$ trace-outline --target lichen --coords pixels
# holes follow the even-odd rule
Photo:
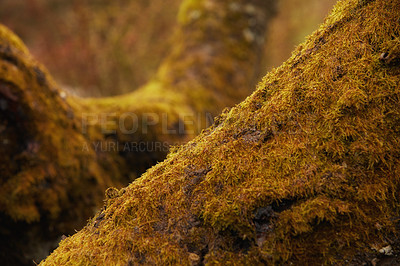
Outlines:
[[[379,255],[379,251],[392,244],[398,255],[400,199],[400,146],[398,142],[400,114],[398,85],[400,81],[399,65],[382,62],[381,54],[395,49],[400,34],[398,0],[353,1],[339,1],[324,24],[293,52],[292,57],[280,67],[268,73],[258,85],[256,91],[243,102],[220,116],[214,125],[190,142],[174,149],[165,161],[150,169],[115,197],[108,200],[100,214],[103,218],[98,223],[94,217],[84,229],[62,241],[57,249],[41,265],[64,264],[192,264],[195,253],[201,263],[210,264],[341,264]]]

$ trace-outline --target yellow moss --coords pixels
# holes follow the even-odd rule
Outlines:
[[[29,52],[27,48],[23,42],[14,34],[6,27],[4,25],[0,25],[0,45],[8,45],[13,47],[17,49],[21,52],[27,55],[29,54]]]
[[[308,264],[357,263],[356,255],[365,261],[379,253],[370,248],[383,247],[390,237],[398,238],[400,155],[400,144],[398,140],[400,115],[398,85],[400,81],[396,51],[391,62],[379,58],[382,53],[397,50],[396,36],[400,36],[398,0],[352,1],[339,1],[326,23],[296,49],[291,58],[279,68],[266,75],[253,94],[236,107],[221,115],[213,126],[185,145],[174,149],[165,161],[150,169],[115,198],[106,202],[106,207],[81,231],[61,243],[58,249],[41,264],[60,264],[67,261],[74,264],[99,263],[111,264],[120,263],[170,263],[189,264],[188,258],[195,253],[204,264],[233,263]]]
[[[3,182],[0,185],[0,210],[8,222],[3,224],[0,231],[12,234],[16,246],[12,258],[32,260],[32,254],[27,254],[28,247],[44,247],[43,243],[55,241],[59,235],[72,233],[74,228],[80,228],[99,206],[105,189],[110,186],[118,188],[134,179],[152,165],[164,158],[169,145],[181,143],[196,135],[225,106],[231,106],[246,96],[256,72],[257,52],[261,47],[266,25],[272,13],[267,1],[258,3],[254,13],[255,6],[246,7],[247,1],[241,1],[239,10],[232,10],[230,1],[187,1],[181,9],[196,23],[182,22],[174,40],[175,45],[153,80],[133,93],[100,99],[81,99],[59,89],[46,70],[31,57],[18,39],[5,28],[0,28],[0,90],[2,112],[0,114],[0,135],[10,146],[0,144],[0,153],[8,155],[0,161]],[[152,240],[162,237],[164,243],[168,243],[172,237],[159,233],[147,238],[146,242],[138,244],[139,253],[159,252],[151,261],[155,263],[188,263],[201,254],[185,254],[181,246],[173,241],[180,238],[178,233],[173,236],[172,245],[165,244],[161,247]],[[137,228],[151,231],[152,227],[163,228],[171,226],[158,216],[158,212],[149,209],[144,216],[137,216]],[[158,189],[142,187],[151,197],[135,197],[136,204],[146,200],[154,209],[157,205],[153,200],[162,201],[167,195],[158,195]],[[124,209],[118,209],[115,213],[110,229],[120,226],[126,227],[127,233],[132,223],[123,218]],[[222,222],[211,215],[209,221],[223,229],[229,228],[232,215],[221,209]],[[122,150],[131,143],[155,143],[162,146],[148,148],[145,152]],[[180,183],[170,174],[166,181],[160,188],[175,189]],[[119,249],[119,245],[104,239],[97,243],[113,250]],[[183,201],[196,183],[195,179],[179,197]],[[101,213],[92,222],[92,226],[99,227],[105,218]],[[130,259],[124,253],[111,258],[119,263]],[[119,198],[107,198],[106,206],[112,207]],[[196,9],[200,7],[206,16],[196,19]],[[193,239],[200,239],[200,231],[194,230],[191,234]],[[110,261],[108,254],[100,255],[100,262]],[[239,224],[237,229],[251,233],[247,226]],[[116,231],[114,237],[120,236],[129,242],[130,238]],[[0,248],[9,249],[14,246],[0,242]],[[21,238],[15,232],[33,231]],[[241,205],[232,204],[231,208],[236,212]],[[248,26],[251,18],[255,19],[257,25]],[[241,177],[236,175],[234,184],[240,183]],[[127,133],[125,129],[136,128],[135,132]],[[129,114],[137,116],[137,121],[130,119]],[[255,39],[245,38],[250,32]],[[176,206],[171,206],[166,209],[176,211]],[[85,250],[82,254],[91,254]],[[203,148],[208,148],[205,142]]]
[[[183,1],[181,5],[180,6],[178,16],[178,22],[182,24],[186,24],[190,22],[199,18],[203,15],[202,12],[203,8],[201,7],[203,6],[205,1],[203,0],[191,0],[189,1]]]
[[[101,203],[103,192],[109,185],[121,186],[121,176],[126,166],[112,160],[112,155],[103,156],[100,160],[94,151],[85,153],[82,149],[83,144],[90,140],[82,134],[80,123],[76,116],[79,109],[73,109],[70,104],[73,100],[66,100],[67,94],[59,89],[45,68],[35,61],[17,37],[1,25],[0,30],[0,89],[1,107],[0,122],[2,127],[0,152],[2,156],[0,163],[0,170],[2,174],[2,181],[0,187],[0,210],[2,218],[1,231],[3,237],[13,244],[7,245],[3,240],[0,244],[2,250],[12,249],[9,253],[18,254],[18,258],[10,254],[10,261],[25,261],[25,254],[30,262],[33,257],[29,250],[55,240],[59,234],[70,232],[82,226],[86,220]],[[76,207],[75,202],[85,202],[84,208]],[[14,232],[27,231],[32,233],[20,236]],[[51,234],[45,241],[43,234]],[[87,162],[94,162],[94,166]]]

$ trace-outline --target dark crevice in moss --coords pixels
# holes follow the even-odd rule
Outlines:
[[[0,58],[5,61],[10,63],[17,67],[21,66],[21,64],[15,56],[13,56],[10,46],[8,46],[0,45]]]
[[[393,53],[385,52],[380,55],[379,60],[385,65],[391,67],[399,67],[400,65],[400,48],[398,53]]]
[[[141,265],[145,265],[146,263],[146,253],[141,252],[137,251],[136,250],[134,254],[135,260],[129,260],[127,265],[129,265],[133,266],[137,263],[136,262],[140,264]]]
[[[17,95],[12,94],[13,88],[12,90],[13,85],[7,82],[0,80],[0,103],[1,107],[0,118],[0,125],[1,127],[0,134],[2,141],[1,146],[2,154],[8,154],[9,163],[4,165],[13,169],[8,171],[1,169],[6,173],[17,173],[21,162],[21,160],[28,160],[31,154],[37,153],[37,145],[33,138],[34,131],[29,132],[25,129],[30,127],[29,125],[30,117],[21,107],[19,99]]]
[[[260,238],[259,234],[265,234],[271,231],[272,231],[272,220],[277,217],[277,215],[271,205],[266,207],[262,207],[257,209],[254,216],[253,222],[255,226],[255,231],[257,235],[257,238]]]
[[[298,199],[282,199],[277,201],[276,201],[271,204],[271,207],[273,211],[279,213],[291,208],[294,203],[298,202]]]
[[[346,74],[347,73],[345,69],[342,65],[336,65],[338,66],[334,67],[333,72],[332,81],[336,82],[337,81],[338,81],[343,78]]]
[[[104,212],[100,212],[100,213],[96,218],[95,216],[95,221],[93,225],[93,227],[98,228],[100,224],[105,217],[105,213]]]
[[[274,130],[269,129],[261,131],[254,128],[250,128],[252,129],[246,129],[232,135],[236,139],[242,139],[244,142],[249,144],[254,143],[264,143],[268,141],[275,135],[273,131]],[[280,130],[279,126],[278,128],[278,132]]]
[[[227,229],[219,232],[219,236],[222,238],[229,239],[229,242],[224,244],[228,244],[229,243],[229,247],[224,247],[229,249],[233,252],[240,252],[246,254],[247,254],[252,246],[253,246],[254,242],[252,239],[248,238],[242,238],[244,237],[240,235],[240,233],[234,230]]]
[[[34,65],[33,70],[36,76],[37,83],[41,86],[48,86],[46,75],[42,72],[40,68],[36,66],[35,67]]]
[[[364,7],[369,4],[373,3],[375,0],[359,0],[358,3],[357,7],[355,8],[359,9]]]
[[[191,165],[188,165],[184,170],[185,175],[185,179],[189,181],[187,185],[185,185],[182,189],[183,193],[189,198],[192,194],[193,190],[199,183],[203,181],[208,172],[212,171],[212,167],[210,166],[204,167],[206,168],[201,168],[199,169]]]
[[[254,212],[254,217],[252,220],[252,224],[254,225],[256,236],[255,234],[255,238],[257,245],[261,247],[268,235],[272,233],[274,229],[274,222],[279,218],[279,214],[284,211],[289,209],[299,200],[291,199],[282,199],[274,202],[272,204],[265,207],[261,207],[257,208]]]

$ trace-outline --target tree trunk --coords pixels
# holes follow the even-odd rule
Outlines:
[[[400,91],[400,22],[399,0],[338,1],[333,12],[319,29],[295,50],[291,58],[279,68],[266,75],[253,94],[242,103],[221,115],[213,126],[204,131],[200,136],[171,152],[165,161],[156,165],[127,187],[120,190],[109,190],[104,206],[84,229],[62,241],[57,249],[41,265],[88,264],[185,264],[190,265],[228,263],[250,265],[269,263],[302,265],[375,263],[380,260],[393,264],[399,264],[400,166]]]
[[[80,228],[101,206],[105,189],[109,187],[121,187],[136,178],[149,167],[164,158],[170,145],[184,142],[198,134],[207,124],[207,120],[218,114],[226,106],[231,106],[243,99],[249,91],[258,70],[257,65],[267,25],[274,11],[274,0],[228,1],[194,1],[188,0],[183,2],[179,17],[179,25],[170,55],[165,59],[154,79],[146,85],[132,93],[115,97],[95,99],[83,99],[75,97],[58,88],[44,67],[34,60],[20,40],[4,27],[0,25],[0,116],[1,154],[0,167],[2,175],[0,186],[0,247],[5,257],[2,261],[12,263],[22,263],[45,256],[62,234],[72,233],[75,228]]]

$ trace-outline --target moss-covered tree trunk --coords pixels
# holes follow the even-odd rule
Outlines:
[[[231,106],[245,97],[254,82],[267,24],[274,11],[274,0],[228,1],[198,1],[188,0],[183,2],[179,17],[179,25],[170,55],[163,61],[157,74],[148,84],[132,93],[111,98],[83,99],[72,96],[58,87],[44,67],[34,60],[20,40],[4,27],[0,25],[0,155],[0,239],[1,261],[12,264],[24,263],[44,258],[63,233],[70,234],[82,227],[101,205],[107,187],[121,187],[137,177],[153,164],[164,159],[170,145],[184,142],[198,134],[203,127],[226,106]]]
[[[220,116],[215,123],[198,137],[170,153],[165,161],[156,165],[127,187],[109,195],[103,207],[84,229],[62,241],[57,249],[41,265],[88,264],[184,264],[188,265],[229,263],[247,265],[268,263],[304,265],[332,264],[372,264],[383,261],[398,265],[400,222],[400,141],[400,23],[400,0],[339,1],[332,13],[318,30],[296,49],[290,59],[280,67],[267,74],[254,93],[243,102]]]

